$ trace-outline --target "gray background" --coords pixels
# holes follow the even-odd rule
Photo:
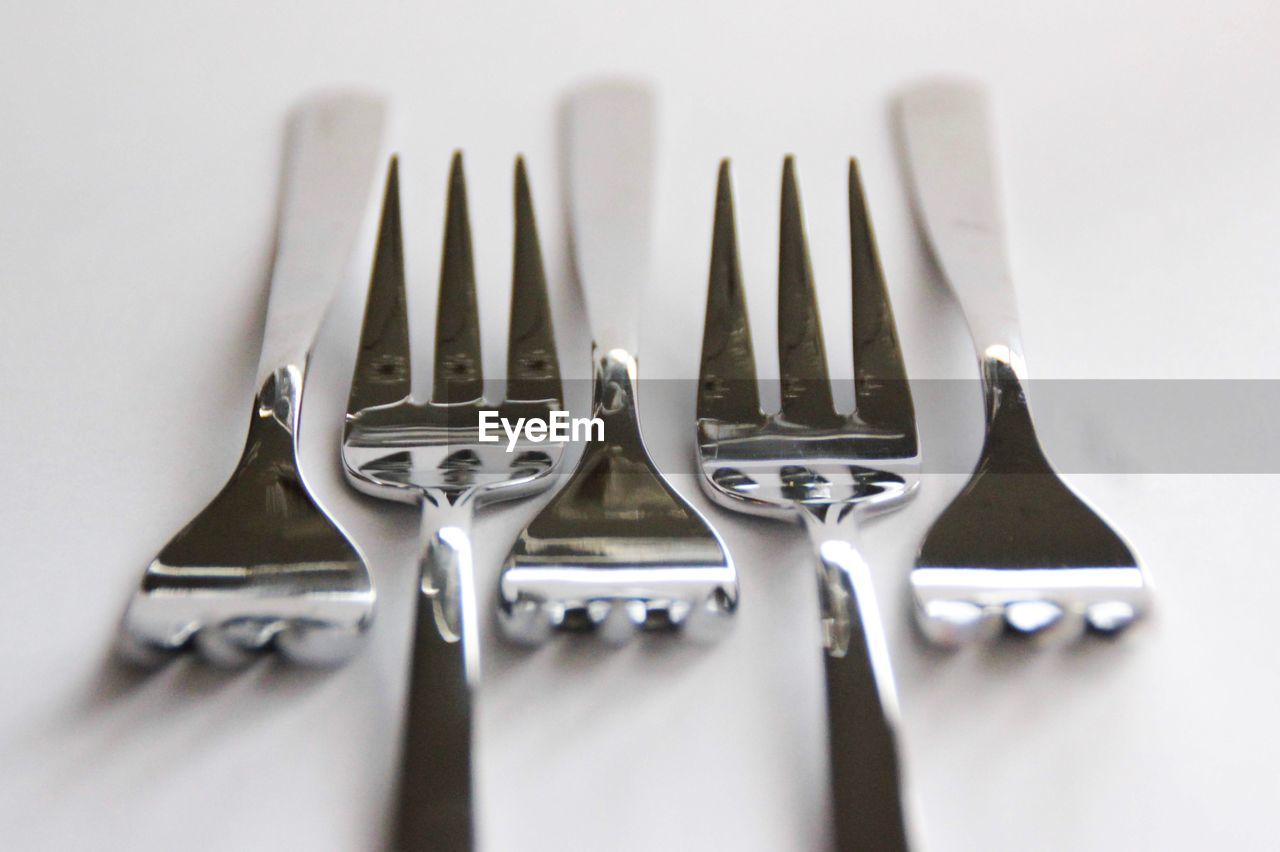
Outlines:
[[[296,673],[270,664],[230,677],[185,662],[146,678],[112,665],[107,652],[123,606],[145,563],[219,487],[240,451],[261,331],[285,109],[303,92],[343,81],[381,87],[397,98],[409,273],[420,361],[428,363],[447,156],[466,149],[488,372],[501,375],[510,256],[510,161],[517,150],[529,156],[566,371],[586,377],[586,338],[567,282],[555,140],[556,103],[570,85],[602,70],[648,74],[664,96],[656,276],[644,299],[642,357],[647,378],[692,379],[696,370],[717,158],[734,156],[743,254],[762,375],[775,379],[773,315],[777,187],[782,154],[797,153],[833,374],[851,377],[845,158],[859,155],[912,376],[971,380],[976,373],[960,315],[930,269],[909,216],[886,110],[895,88],[928,72],[965,71],[986,79],[995,95],[1014,260],[1030,367],[1039,379],[1280,378],[1280,6],[1261,0],[1076,3],[522,3],[7,2],[0,12],[0,568],[0,835],[10,848],[370,849],[386,839],[405,683],[417,518],[411,509],[371,504],[344,489],[334,453],[359,320],[364,272],[357,267],[324,328],[306,406],[305,453],[316,489],[369,555],[381,594],[378,620],[360,657],[335,674]],[[923,843],[935,850],[1259,847],[1274,839],[1280,758],[1273,531],[1279,485],[1274,476],[1072,475],[1140,550],[1159,584],[1157,617],[1121,642],[1030,655],[1014,648],[947,655],[922,648],[906,617],[904,578],[922,534],[964,477],[931,475],[914,505],[864,530],[900,681],[904,745]],[[488,850],[817,849],[828,843],[815,585],[801,531],[707,510],[742,565],[743,605],[733,634],[713,648],[654,638],[614,652],[567,640],[528,655],[501,645],[486,622],[478,728],[480,833]],[[537,504],[491,510],[477,524],[482,588],[490,596],[498,562]],[[674,465],[691,451],[692,400],[644,411],[654,454]],[[950,444],[935,451],[976,455],[981,415],[974,404],[945,429],[928,409],[920,416]],[[1090,436],[1104,470],[1115,426],[1093,421]],[[704,508],[694,481],[675,485]]]

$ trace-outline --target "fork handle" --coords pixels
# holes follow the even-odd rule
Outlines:
[[[999,408],[1002,380],[1026,380],[1015,292],[1007,260],[1005,232],[995,165],[989,105],[982,87],[964,80],[943,80],[918,85],[905,92],[899,102],[903,148],[911,180],[915,210],[935,260],[963,308],[980,360],[989,420]]]
[[[328,306],[345,273],[358,238],[382,154],[382,139],[387,109],[380,97],[350,93],[317,97],[302,104],[290,117],[286,155],[286,166],[263,344],[256,383],[260,388],[271,376],[290,368],[301,377],[308,354]]]
[[[638,343],[638,321],[642,295],[648,283],[655,175],[656,123],[654,97],[649,88],[639,83],[619,81],[584,87],[569,100],[566,120],[566,149],[568,173],[568,208],[575,265],[598,358],[619,349],[635,356]]]
[[[472,550],[470,536],[473,507],[469,496],[451,502],[445,494],[431,493],[424,504],[421,570],[411,668],[395,845],[402,850],[432,849],[465,852],[474,848],[471,691],[478,678],[478,644]]]
[[[848,538],[851,531],[847,522],[837,529],[833,522],[804,512],[817,551],[823,628],[829,735],[828,739],[837,850],[905,850],[909,848],[901,773],[896,737],[897,701],[885,638],[868,566]]]

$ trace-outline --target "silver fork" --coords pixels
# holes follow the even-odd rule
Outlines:
[[[941,644],[959,644],[997,631],[1003,622],[1012,633],[1066,639],[1088,629],[1101,634],[1116,634],[1141,615],[1149,606],[1149,584],[1142,565],[1125,541],[1054,473],[1036,438],[1023,384],[1025,376],[1015,296],[1007,261],[992,158],[987,104],[980,88],[966,83],[942,82],[918,86],[903,96],[900,105],[904,152],[913,179],[917,213],[938,264],[965,311],[978,352],[985,399],[986,439],[974,476],[929,530],[911,577],[918,620],[926,636]]]
[[[326,664],[345,659],[372,618],[374,591],[362,556],[309,492],[297,458],[304,380],[313,339],[356,243],[380,159],[385,107],[379,99],[348,95],[315,99],[299,108],[290,123],[286,173],[265,334],[249,433],[242,458],[228,482],[210,504],[166,545],[149,567],[125,614],[121,649],[135,659],[152,663],[193,644],[213,663],[241,666],[272,646],[297,663]]]
[[[347,479],[356,489],[379,498],[421,504],[423,511],[423,548],[396,842],[401,849],[468,849],[473,847],[470,692],[479,680],[479,650],[470,530],[474,509],[487,503],[527,496],[549,487],[564,444],[532,442],[522,434],[516,445],[480,441],[480,411],[497,410],[502,418],[547,420],[551,411],[562,408],[561,383],[533,209],[523,161],[517,159],[515,173],[515,241],[506,399],[496,408],[484,400],[473,262],[461,155],[455,155],[451,169],[439,295],[432,401],[420,404],[411,398],[408,316],[406,309],[397,168],[394,159],[389,172],[378,247],[344,429],[342,456]]]
[[[718,536],[697,511],[676,493],[652,464],[641,437],[637,412],[637,318],[641,295],[647,284],[655,135],[652,94],[642,86],[617,83],[583,89],[569,104],[568,155],[570,212],[575,258],[593,336],[594,384],[593,415],[604,422],[604,439],[588,443],[573,477],[520,535],[500,577],[500,619],[509,637],[522,642],[539,642],[552,629],[597,630],[610,640],[621,641],[635,635],[636,629],[678,629],[707,636],[719,632],[737,605],[738,587],[735,567]]]
[[[860,521],[870,514],[899,507],[915,493],[920,459],[913,404],[855,161],[851,161],[849,183],[852,251],[856,412],[842,416],[833,407],[793,160],[787,157],[783,173],[778,298],[778,330],[783,409],[769,416],[761,411],[739,262],[728,163],[721,163],[698,397],[698,452],[704,490],[716,502],[737,512],[802,520],[816,547],[824,642],[835,831],[838,849],[904,849],[908,843],[895,733],[897,706],[888,654],[867,566],[851,542]]]

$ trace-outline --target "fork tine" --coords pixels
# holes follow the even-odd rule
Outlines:
[[[737,242],[734,206],[729,161],[724,159],[719,167],[711,262],[698,390],[697,417],[736,423],[759,422],[763,417],[760,408],[753,351],[744,294]]]
[[[408,396],[411,389],[408,325],[405,295],[404,266],[398,180],[398,160],[392,156],[388,169],[378,241],[366,304],[357,358],[348,401],[348,415],[353,416],[364,407],[398,402]]]
[[[439,403],[470,401],[484,396],[474,270],[462,155],[459,151],[454,154],[451,166],[438,304],[432,401]]]
[[[834,409],[806,239],[793,157],[785,158],[782,188],[779,265],[778,330],[782,407],[783,417],[793,423],[815,427],[829,427],[841,422]]]
[[[853,339],[856,410],[860,418],[869,424],[899,432],[914,442],[916,431],[914,409],[892,309],[889,299],[856,159],[851,158],[849,172],[849,198],[853,283]]]
[[[563,393],[551,314],[547,296],[546,279],[529,184],[523,157],[516,157],[514,185],[515,221],[515,241],[507,365],[507,400],[562,400]]]

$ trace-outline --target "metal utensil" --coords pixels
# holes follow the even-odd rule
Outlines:
[[[604,422],[604,439],[588,443],[574,476],[521,534],[501,574],[499,601],[501,622],[510,638],[535,643],[552,629],[597,630],[615,641],[634,635],[636,627],[715,633],[737,606],[738,586],[735,567],[716,532],[664,479],[645,451],[637,414],[637,320],[640,297],[648,282],[655,137],[654,103],[650,91],[639,85],[609,84],[581,91],[570,103],[567,133],[570,213],[575,258],[593,336],[594,386],[593,415]]]
[[[902,97],[900,104],[904,154],[913,180],[917,214],[941,270],[963,307],[977,348],[985,397],[986,439],[978,465],[969,483],[935,522],[923,543],[911,580],[920,625],[927,636],[941,644],[957,644],[996,631],[1002,622],[1016,634],[1070,637],[1086,627],[1100,633],[1117,633],[1142,614],[1149,604],[1149,585],[1143,568],[1126,542],[1054,473],[1036,438],[1023,384],[1026,380],[1012,279],[1007,264],[985,97],[978,85],[951,81],[917,86]]]
[[[451,171],[439,296],[432,401],[418,404],[411,397],[408,317],[406,309],[397,168],[393,160],[388,178],[380,236],[344,430],[342,456],[347,479],[356,489],[379,498],[420,504],[423,511],[423,550],[396,844],[402,849],[471,849],[473,845],[470,692],[479,679],[479,644],[470,530],[474,509],[487,503],[527,496],[547,488],[565,445],[533,442],[524,435],[512,445],[483,441],[480,433],[481,411],[497,411],[502,418],[548,420],[551,411],[562,409],[562,389],[532,204],[523,162],[517,159],[515,175],[515,242],[506,399],[496,407],[484,400],[474,271],[461,155],[455,155]]]
[[[362,555],[309,492],[298,458],[301,405],[309,352],[326,309],[343,276],[358,236],[381,155],[385,107],[381,99],[357,95],[318,98],[299,107],[290,124],[285,184],[264,340],[247,443],[235,473],[214,500],[166,545],[147,570],[124,616],[123,647],[130,656],[153,661],[193,644],[212,662],[236,666],[273,647],[295,662],[326,665],[346,658],[371,619],[375,594]]]
[[[717,503],[737,512],[802,521],[816,546],[825,649],[830,754],[837,845],[839,849],[906,849],[907,835],[895,733],[897,705],[888,653],[867,566],[852,543],[860,521],[869,515],[902,506],[916,491],[920,458],[913,403],[855,161],[851,161],[849,183],[854,293],[855,413],[838,414],[833,405],[793,160],[787,157],[783,173],[778,302],[778,326],[782,411],[768,416],[761,411],[738,254],[728,162],[720,170],[697,409],[698,452],[704,490]]]

